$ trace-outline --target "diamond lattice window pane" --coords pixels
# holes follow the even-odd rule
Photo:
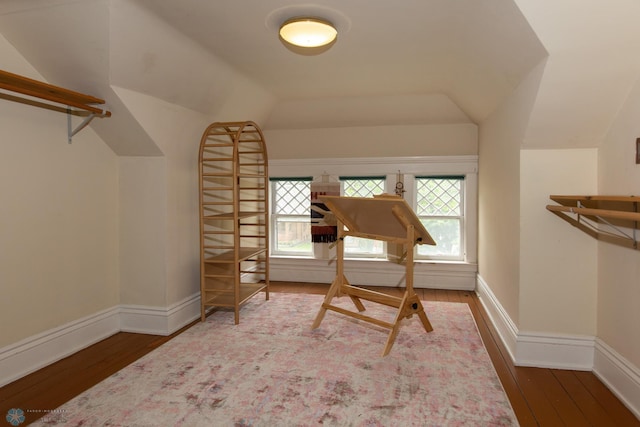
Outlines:
[[[458,179],[442,178],[422,178],[416,180],[418,198],[417,199],[417,214],[420,216],[462,216],[462,194],[461,190],[462,180]]]
[[[275,184],[275,196],[274,205],[275,213],[287,215],[308,215],[310,207],[310,181],[277,181]]]
[[[350,197],[373,197],[384,192],[384,179],[348,179],[343,181],[344,187],[344,195]]]

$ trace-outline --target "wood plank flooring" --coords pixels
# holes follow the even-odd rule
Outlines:
[[[422,300],[459,302],[468,304],[478,325],[478,329],[521,426],[600,426],[604,427],[621,426],[627,427],[640,426],[640,422],[604,385],[593,373],[587,372],[521,367],[514,366],[474,292],[463,291],[416,289]],[[48,410],[54,409],[186,330],[190,325],[168,337],[126,333],[119,333],[75,354],[1,388],[0,393],[0,415],[3,420],[10,408],[24,409],[27,421],[23,426],[40,418],[46,419]],[[272,282],[270,286],[271,292],[288,292],[325,294],[329,285],[298,283]],[[393,289],[384,289],[385,292],[400,292]]]

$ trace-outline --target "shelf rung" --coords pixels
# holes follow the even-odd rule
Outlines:
[[[234,144],[232,143],[205,143],[202,147],[211,148],[229,147],[233,147]],[[212,139],[208,137],[207,137],[208,140]]]
[[[228,172],[213,173],[207,172],[209,173],[203,173],[202,176],[205,177],[233,177],[233,174]]]
[[[237,132],[237,130],[232,130],[234,131],[228,130],[213,130],[208,133],[207,138],[208,139],[212,139],[209,137],[214,136],[224,136],[235,135]]]
[[[221,294],[227,294],[232,293],[235,291],[233,289],[229,289],[211,288],[204,288],[205,292],[213,292]],[[213,299],[211,298],[206,301],[209,302]]]
[[[211,157],[209,158],[203,158],[202,161],[205,162],[209,162],[228,161],[232,161],[234,160],[233,157],[223,157],[215,158]]]
[[[226,191],[233,190],[233,187],[204,187],[203,186],[202,191]]]

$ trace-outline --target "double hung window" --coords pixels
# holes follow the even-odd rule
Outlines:
[[[272,211],[271,218],[272,229],[271,236],[271,246],[273,254],[308,256],[312,255],[313,249],[311,241],[310,208],[310,191],[311,177],[303,177],[301,178],[271,178]]]
[[[415,181],[416,206],[415,210],[418,217],[438,245],[434,246],[428,245],[417,245],[417,258],[434,258],[452,260],[462,260],[464,255],[464,203],[464,176],[416,176]]]
[[[469,210],[466,204],[470,197],[472,207],[475,199],[475,174],[468,175],[422,175],[417,173],[403,175],[405,192],[404,197],[436,242],[437,246],[425,245],[416,245],[415,260],[468,261],[469,255],[472,263],[475,259],[474,240],[475,226],[475,212]],[[312,243],[310,214],[312,177],[271,178],[271,254],[281,256],[294,256],[324,258],[330,256],[324,243]],[[397,174],[391,173],[386,175],[339,176],[341,187],[341,195],[347,197],[369,197],[391,191],[396,187]],[[365,239],[348,236],[344,242],[345,258],[385,258],[387,250],[385,242],[380,240]],[[471,183],[471,191],[466,187]]]

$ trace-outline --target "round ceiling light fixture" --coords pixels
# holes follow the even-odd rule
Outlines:
[[[280,37],[286,42],[294,46],[305,48],[316,48],[326,46],[334,43],[337,37],[337,30],[330,22],[319,18],[303,17],[286,20],[282,25],[279,32]]]

